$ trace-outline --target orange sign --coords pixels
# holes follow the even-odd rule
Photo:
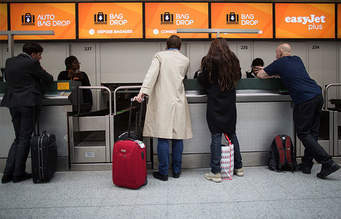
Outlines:
[[[0,31],[7,31],[8,29],[7,22],[8,24],[7,13],[7,4],[0,4]],[[6,40],[7,38],[7,36],[0,35],[0,40]]]
[[[337,38],[341,38],[341,4],[337,4]]]
[[[273,38],[272,5],[271,3],[211,3],[211,21],[213,29],[257,29],[261,32],[257,34],[239,34],[221,33],[218,37],[231,38]],[[216,37],[216,34],[212,34],[212,37]]]
[[[11,3],[10,8],[11,30],[22,31],[42,31],[53,30],[55,34],[53,35],[18,35],[14,36],[14,39],[25,39],[23,40],[32,39],[75,39],[75,4],[73,3]]]
[[[335,38],[335,4],[311,3],[275,3],[275,23],[276,28],[275,32],[276,38]]]
[[[177,33],[177,29],[188,29],[199,28],[208,29],[208,3],[145,3],[145,22],[146,38],[167,38],[172,35],[175,34],[183,38],[208,38],[208,34],[204,33]]]
[[[143,26],[142,3],[79,3],[79,39],[92,39],[96,38],[100,39],[121,38],[143,38]]]

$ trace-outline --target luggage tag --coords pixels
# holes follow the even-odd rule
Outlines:
[[[134,140],[134,142],[136,142],[139,146],[141,149],[145,148],[145,145],[142,141],[138,140]]]

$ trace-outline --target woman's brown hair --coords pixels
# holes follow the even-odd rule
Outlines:
[[[207,54],[203,59],[201,65],[201,71],[206,72],[208,76],[209,83],[211,84],[217,81],[219,89],[222,91],[233,89],[236,87],[237,83],[241,77],[241,70],[239,61],[235,54],[230,50],[228,45],[225,39],[221,38],[217,38],[212,42],[209,50]]]

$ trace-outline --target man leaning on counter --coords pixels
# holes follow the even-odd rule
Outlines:
[[[291,46],[286,43],[282,43],[276,49],[276,60],[266,67],[257,66],[255,72],[257,77],[263,79],[269,78],[278,75],[287,89],[294,103],[293,119],[298,137],[302,142],[305,148],[304,154],[301,165],[299,163],[299,169],[306,174],[311,174],[311,170],[313,165],[313,159],[322,164],[321,170],[316,176],[324,180],[329,175],[338,170],[340,166],[332,160],[330,155],[326,152],[318,142],[320,122],[320,116],[323,104],[323,99],[321,87],[312,79],[310,77],[300,57],[291,55]]]

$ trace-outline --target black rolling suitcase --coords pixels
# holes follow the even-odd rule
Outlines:
[[[45,131],[44,130],[40,136],[39,131],[34,133],[31,140],[31,153],[32,177],[34,183],[45,183],[49,182],[52,177],[53,177],[56,170],[57,162],[57,150],[56,139],[54,134],[50,134]],[[38,120],[37,124],[40,122]]]

